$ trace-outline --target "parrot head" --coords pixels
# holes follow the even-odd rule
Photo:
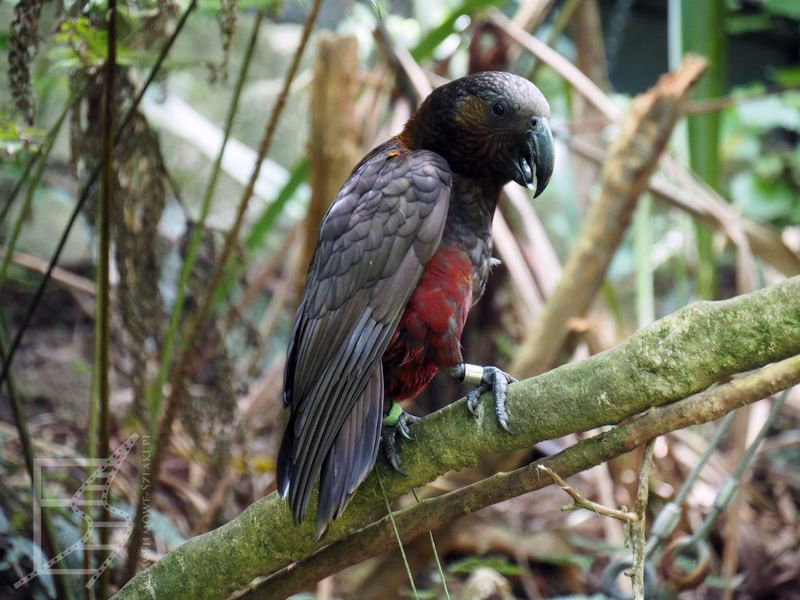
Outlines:
[[[501,184],[513,181],[533,191],[535,196],[540,195],[549,182],[554,166],[554,147],[552,135],[548,122],[550,115],[548,102],[536,86],[525,78],[506,72],[478,72],[453,81],[436,89],[429,95],[409,121],[402,135],[412,148],[423,148],[436,152],[445,158],[454,172],[470,177],[485,179]]]

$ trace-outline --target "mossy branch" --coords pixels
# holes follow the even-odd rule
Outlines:
[[[408,544],[429,530],[490,505],[543,488],[553,483],[561,485],[564,477],[570,476],[633,450],[662,434],[698,423],[714,420],[733,410],[800,383],[800,356],[795,356],[681,401],[653,409],[631,421],[585,440],[554,455],[509,472],[502,472],[438,497],[425,499],[393,514],[404,543]],[[323,578],[394,547],[397,542],[386,516],[343,539],[327,546],[309,557],[293,564],[258,582],[235,597],[242,599],[282,599]],[[628,513],[624,520],[640,520],[636,513]],[[612,516],[620,519],[621,511]],[[597,504],[590,508],[597,513]]]
[[[490,401],[481,404],[477,418],[472,418],[461,400],[433,414],[415,426],[416,443],[403,446],[403,464],[408,476],[395,474],[381,459],[377,465],[391,499],[448,471],[473,466],[482,456],[531,446],[540,441],[619,422],[638,413],[688,397],[733,374],[743,372],[800,354],[800,276],[771,287],[723,302],[703,302],[690,305],[638,332],[622,345],[584,361],[569,364],[509,387],[508,408],[516,435],[507,435],[497,424]],[[248,585],[254,578],[274,572],[317,551],[321,546],[314,543],[312,519],[295,529],[289,510],[274,493],[249,506],[240,516],[220,528],[186,542],[130,581],[116,596],[121,599],[183,597],[220,598]],[[343,516],[333,526],[322,543],[336,542],[371,522],[386,510],[374,472],[364,483]]]

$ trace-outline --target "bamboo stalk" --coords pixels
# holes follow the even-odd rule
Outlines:
[[[694,96],[701,99],[721,96],[724,91],[726,76],[726,33],[724,25],[726,8],[724,0],[682,0],[680,4],[681,39],[681,53],[695,52],[706,56],[709,62],[708,75],[698,84]],[[720,185],[720,162],[719,147],[721,115],[717,113],[708,113],[700,115],[691,115],[688,119],[689,162],[692,170],[714,189],[718,190]],[[700,298],[713,299],[716,288],[716,260],[712,245],[712,231],[702,223],[696,229],[698,256],[698,266],[696,275],[697,291]]]

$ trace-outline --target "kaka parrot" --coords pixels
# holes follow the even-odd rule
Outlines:
[[[506,387],[514,379],[497,368],[465,364],[459,343],[469,308],[482,296],[492,263],[491,223],[502,186],[512,180],[539,195],[548,183],[554,164],[553,140],[548,124],[549,104],[535,85],[522,77],[504,72],[479,72],[434,89],[412,116],[400,134],[370,151],[353,170],[323,220],[291,335],[284,377],[283,403],[291,412],[277,460],[278,491],[289,502],[296,524],[304,520],[315,483],[319,480],[316,533],[319,540],[332,520],[340,515],[375,463],[381,443],[390,463],[399,471],[398,435],[410,440],[408,424],[416,420],[393,402],[416,397],[440,370],[477,387],[468,394],[468,408],[474,413],[481,391],[492,391],[499,424],[508,431],[508,417],[505,409]]]

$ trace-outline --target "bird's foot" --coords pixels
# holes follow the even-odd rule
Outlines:
[[[405,472],[400,468],[401,456],[398,447],[399,440],[398,435],[409,441],[415,440],[409,429],[409,425],[420,420],[420,418],[403,411],[399,404],[393,403],[392,407],[383,421],[384,426],[381,436],[382,444],[385,455],[391,466],[397,471],[405,475]]]
[[[467,407],[473,415],[477,417],[477,408],[479,399],[482,393],[491,392],[494,398],[496,415],[500,425],[506,432],[511,433],[508,423],[508,415],[506,408],[507,386],[516,381],[514,377],[494,366],[478,367],[471,365],[465,365],[463,381],[477,385],[467,394]]]

